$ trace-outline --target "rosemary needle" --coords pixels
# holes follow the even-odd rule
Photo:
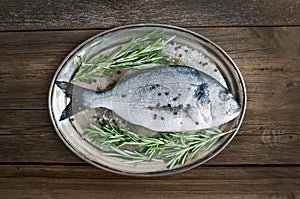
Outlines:
[[[84,130],[83,135],[95,143],[107,147],[109,151],[102,152],[102,155],[122,158],[124,163],[135,164],[146,162],[163,160],[166,164],[166,168],[171,169],[177,165],[184,165],[189,157],[192,158],[202,149],[208,150],[216,144],[221,137],[234,131],[222,132],[220,129],[216,128],[202,130],[193,134],[187,133],[162,132],[156,137],[149,137],[126,128],[119,127],[106,121],[104,125],[90,123]],[[159,29],[140,37],[134,38],[128,43],[115,49],[108,57],[100,54],[89,62],[86,56],[78,56],[79,61],[77,70],[72,81],[74,82],[79,81],[87,83],[91,83],[95,79],[112,74],[116,69],[144,69],[159,66],[161,61],[167,59],[163,52],[167,43],[174,39],[174,36],[163,42],[162,36],[163,32]]]
[[[88,63],[86,56],[78,56],[79,61],[78,65],[78,69],[73,78],[73,82],[79,81],[87,83],[91,83],[93,79],[101,78],[101,77],[109,75],[113,72],[118,69],[145,69],[159,66],[161,61],[166,59],[166,57],[163,53],[164,48],[167,43],[174,39],[175,35],[166,41],[163,41],[162,37],[163,31],[158,29],[141,37],[134,38],[128,43],[115,49],[109,56],[105,56],[100,54],[94,59]]]
[[[90,123],[84,131],[83,135],[93,142],[109,148],[110,152],[102,152],[103,155],[107,156],[118,157],[124,159],[124,163],[129,163],[134,164],[152,161],[162,160],[166,163],[166,167],[170,169],[179,164],[184,165],[189,157],[193,157],[202,149],[208,150],[215,145],[220,138],[236,130],[234,129],[227,132],[222,132],[219,128],[205,129],[193,134],[189,133],[183,133],[165,132],[159,133],[159,137],[147,137],[140,133],[131,131],[131,130],[114,125],[106,121],[106,124],[102,126],[97,124]],[[134,147],[133,151],[128,149],[129,146]]]

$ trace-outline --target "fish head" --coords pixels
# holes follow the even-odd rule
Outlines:
[[[219,83],[214,81],[214,82],[209,83],[202,93],[201,98],[197,98],[196,102],[199,109],[199,112],[203,119],[207,124],[207,126],[213,127],[214,126],[218,126],[222,124],[226,123],[232,120],[238,116],[241,112],[241,108],[239,104],[231,92]]]
[[[211,124],[215,126],[222,124],[223,124],[232,120],[237,117],[240,113],[241,112],[241,108],[239,104],[236,99],[230,91],[221,85],[220,84],[214,86],[214,92],[211,92],[211,101],[212,105],[211,109],[212,119]]]

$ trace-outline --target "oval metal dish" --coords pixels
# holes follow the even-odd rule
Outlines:
[[[103,32],[91,38],[84,42],[75,49],[66,57],[57,70],[52,80],[49,92],[49,108],[50,116],[56,131],[61,139],[69,149],[82,159],[100,168],[110,171],[122,174],[138,176],[159,176],[172,174],[188,170],[206,162],[223,150],[227,146],[237,133],[240,127],[245,114],[246,106],[246,90],[244,81],[238,68],[229,56],[218,46],[204,37],[194,32],[181,28],[173,26],[156,24],[139,24],[120,27]],[[175,41],[181,44],[197,50],[202,53],[215,63],[226,82],[228,88],[238,100],[242,108],[241,114],[233,121],[228,124],[237,129],[234,132],[222,138],[213,148],[191,160],[183,166],[177,166],[170,170],[164,167],[160,164],[149,162],[135,167],[131,165],[125,164],[113,158],[101,155],[98,148],[93,145],[87,140],[83,138],[79,124],[69,119],[62,122],[59,119],[61,112],[66,106],[68,102],[66,96],[53,84],[56,80],[69,82],[75,73],[77,65],[76,57],[79,55],[86,55],[91,58],[100,52],[104,52],[118,45],[126,43],[132,38],[151,32],[157,28],[162,29],[166,38],[176,34]]]

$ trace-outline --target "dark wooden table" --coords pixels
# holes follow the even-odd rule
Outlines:
[[[300,198],[300,0],[263,0],[245,1],[237,0],[227,1],[199,0],[177,1],[173,0],[135,1],[56,0],[48,1],[36,0],[30,1],[0,0],[0,155],[0,198],[163,198]],[[203,165],[189,171],[172,176],[149,178],[140,178],[118,175],[98,169],[82,161],[69,150],[58,137],[50,121],[48,113],[47,95],[50,82],[58,66],[71,50],[88,38],[107,29],[127,24],[152,22],[176,25],[187,28],[205,36],[221,46],[233,59],[241,70],[247,86],[248,104],[246,116],[241,129],[230,145],[215,158]]]

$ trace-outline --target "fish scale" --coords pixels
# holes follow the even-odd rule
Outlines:
[[[70,93],[70,89],[63,89],[63,85],[57,84],[68,96],[72,96],[71,108],[67,107],[62,114],[62,120],[81,111],[82,109],[103,107],[111,110],[117,115],[130,123],[142,126],[155,131],[171,132],[190,131],[194,131],[220,125],[234,119],[240,113],[240,107],[230,92],[225,88],[216,80],[206,74],[188,66],[166,66],[138,72],[138,73],[123,77],[112,89],[99,93],[73,85],[66,83],[67,86],[72,86],[73,93]]]

